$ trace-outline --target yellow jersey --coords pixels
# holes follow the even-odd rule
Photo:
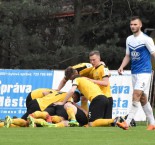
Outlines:
[[[39,98],[40,98],[44,97],[43,92],[47,92],[54,91],[52,89],[44,88],[37,88],[39,89],[32,90],[31,95],[32,100]]]
[[[75,78],[72,83],[73,87],[74,86],[76,85],[78,89],[84,96],[86,98],[91,102],[93,99],[99,95],[104,95],[102,91],[101,90],[98,85],[95,84],[86,78],[82,77],[77,77],[79,78]]]
[[[87,77],[92,69],[93,68],[92,64],[88,63],[82,63],[72,66],[72,68],[77,70],[80,76],[84,76]]]
[[[38,103],[41,110],[42,111],[46,109],[50,104],[58,102],[63,102],[63,101],[65,98],[67,93],[65,92],[54,91],[54,92],[47,95],[42,98],[40,98],[36,99]],[[67,101],[71,101],[74,99],[71,98]]]
[[[108,67],[107,67],[102,64],[98,66],[96,69],[94,66],[89,75],[89,77],[95,80],[103,80],[104,77],[110,77],[111,74],[110,73]],[[111,93],[110,84],[109,82],[108,86],[99,85],[100,89],[102,90],[104,95],[109,98],[110,97],[112,97]]]

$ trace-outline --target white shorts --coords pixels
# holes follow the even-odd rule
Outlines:
[[[149,91],[151,78],[151,74],[149,73],[143,73],[141,74],[132,74],[132,79],[133,89],[136,90],[140,90],[144,91],[145,95],[146,93],[148,97]]]

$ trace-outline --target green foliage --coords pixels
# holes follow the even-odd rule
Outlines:
[[[78,1],[46,0],[0,0],[0,67],[3,68],[40,69],[38,68],[51,69],[64,69],[69,65],[73,65],[84,61],[88,61],[88,52],[94,49],[99,49],[102,55],[103,60],[108,65],[110,69],[117,69],[120,64],[125,53],[125,41],[127,36],[131,34],[129,27],[129,18],[133,15],[138,15],[142,16],[143,22],[143,29],[147,28],[154,28],[155,24],[154,18],[155,16],[154,10],[155,6],[151,4],[148,0],[116,0],[118,1],[105,0],[93,1],[95,0],[86,1],[82,0]],[[67,18],[68,14],[74,15]]]

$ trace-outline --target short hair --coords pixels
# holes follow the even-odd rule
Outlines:
[[[100,56],[100,52],[98,50],[94,50],[90,52],[89,55],[90,56],[96,55]]]
[[[141,22],[142,22],[141,18],[138,16],[132,16],[130,19],[130,21],[137,20],[137,19]]]
[[[65,75],[66,79],[70,79],[72,75],[74,75],[76,72],[75,68],[74,70],[70,65],[65,71]]]

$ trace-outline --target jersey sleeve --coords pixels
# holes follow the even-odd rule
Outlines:
[[[105,66],[101,69],[104,69],[100,72],[102,72],[102,78],[106,77],[110,77],[110,72],[107,66]]]
[[[146,41],[145,41],[147,49],[148,49],[151,54],[155,52],[155,47],[153,39],[151,37],[147,37]]]
[[[77,79],[74,79],[72,83],[72,86],[78,86],[78,82]]]
[[[130,54],[129,50],[128,41],[128,37],[126,40],[126,54],[129,55]]]

